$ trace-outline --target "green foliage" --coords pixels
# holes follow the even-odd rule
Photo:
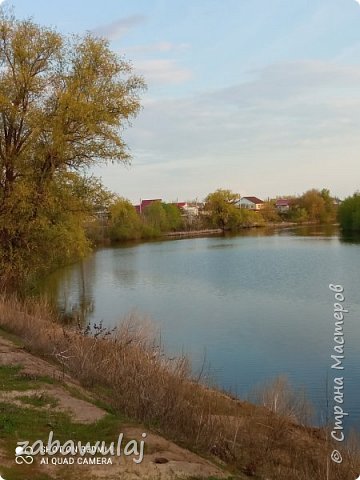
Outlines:
[[[175,231],[181,229],[183,226],[183,220],[181,216],[181,212],[179,208],[175,205],[170,203],[163,203],[162,206],[165,212],[167,220],[167,231]]]
[[[97,214],[108,211],[110,208],[118,199],[117,195],[105,188],[99,178],[92,176],[82,176],[68,173],[68,177],[72,177],[72,196],[81,202],[81,212],[87,212],[91,217],[94,213]]]
[[[172,204],[163,203],[159,201],[153,202],[144,209],[141,215],[138,214],[134,206],[126,199],[120,198],[110,207],[110,226],[109,230],[110,240],[115,241],[157,238],[164,232],[180,230],[183,226],[183,221],[180,210],[176,205]]]
[[[325,210],[325,203],[319,191],[312,189],[303,194],[299,201],[300,207],[305,209],[307,213],[308,217],[310,221],[320,221],[321,218]]]
[[[133,240],[141,238],[142,234],[142,223],[140,218],[133,205],[127,199],[118,199],[110,208],[110,238],[112,241],[129,240]]]
[[[340,224],[342,229],[346,231],[360,231],[360,193],[358,192],[352,196],[345,199],[342,203],[339,208],[339,218]]]
[[[145,224],[149,232],[151,231],[160,233],[166,231],[168,227],[168,222],[167,215],[162,203],[159,201],[157,201],[152,203],[145,208],[142,213]]]
[[[221,228],[223,231],[228,230],[235,230],[241,223],[242,218],[240,209],[235,205],[240,199],[240,195],[232,192],[228,190],[219,189],[208,195],[205,200],[205,208],[209,215],[210,222],[214,227]]]
[[[84,256],[89,251],[90,247],[83,228],[83,223],[90,212],[90,199],[87,188],[80,195],[79,190],[79,178],[77,174],[58,173],[54,175],[53,179],[44,190],[41,206],[34,208],[33,200],[35,193],[29,185],[22,189],[14,199],[18,199],[10,210],[0,215],[0,264],[2,268],[3,278],[10,278],[15,275],[21,282],[24,278],[30,283],[39,275],[57,267],[74,261]],[[8,218],[11,213],[17,215],[12,218]]]
[[[281,219],[278,213],[275,205],[274,202],[268,201],[266,203],[265,201],[261,210],[261,215],[266,222],[270,222],[274,223],[275,222],[279,222]]]
[[[144,87],[143,80],[133,74],[129,64],[110,51],[107,41],[90,36],[67,38],[51,29],[38,26],[30,20],[17,20],[1,12],[0,18],[0,145],[0,281],[3,286],[22,283],[44,272],[84,256],[90,247],[82,227],[86,217],[111,201],[111,195],[102,188],[98,180],[81,175],[87,167],[109,161],[129,162],[129,153],[119,132],[139,110],[139,93]]]
[[[302,223],[310,221],[310,222],[323,223],[333,223],[336,219],[336,208],[334,204],[334,200],[328,189],[323,189],[320,191],[316,189],[310,189],[301,196],[297,198],[292,198],[291,207],[288,212],[281,213],[281,217],[292,222]]]
[[[159,201],[156,201],[147,206],[142,213],[143,223],[143,238],[149,238],[158,236],[163,232],[178,230],[182,227],[183,223],[180,210],[176,205],[163,203]]]
[[[337,208],[335,205],[334,199],[331,195],[329,190],[327,189],[322,189],[320,193],[321,196],[324,202],[324,209],[322,213],[321,212],[320,221],[323,223],[328,223],[335,222],[337,217]]]
[[[265,224],[265,221],[261,213],[261,211],[254,211],[246,209],[241,209],[241,223],[239,224],[240,228],[242,226],[250,227],[255,225],[257,226],[261,226]]]
[[[292,222],[301,223],[307,222],[309,220],[309,216],[307,210],[304,208],[300,207],[297,205],[293,205],[290,209],[286,216],[287,219]]]
[[[264,220],[260,213],[245,209],[240,208],[235,204],[240,200],[240,195],[227,190],[220,189],[215,192],[208,195],[205,201],[206,203],[205,209],[208,214],[210,224],[215,227],[220,228],[224,231],[235,231],[242,227],[247,227],[255,225],[260,225],[264,224]]]

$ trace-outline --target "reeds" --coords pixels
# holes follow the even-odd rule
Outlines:
[[[327,464],[332,445],[326,443],[326,431],[306,426],[304,413],[308,413],[307,402],[295,395],[283,377],[257,391],[258,406],[232,398],[219,390],[211,389],[192,376],[190,365],[186,357],[170,358],[165,355],[148,325],[136,314],[129,315],[111,332],[99,325],[94,329],[75,327],[63,327],[47,304],[31,301],[21,302],[15,299],[0,298],[0,327],[21,337],[25,346],[29,351],[54,360],[62,365],[64,372],[69,373],[83,385],[94,392],[120,413],[147,425],[171,439],[197,451],[214,456],[228,465],[233,471],[260,478],[314,480],[329,478],[335,480],[355,478],[360,471],[358,443],[353,442],[348,448],[344,448],[344,461],[342,465]]]

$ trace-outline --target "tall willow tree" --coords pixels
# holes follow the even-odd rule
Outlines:
[[[79,179],[88,167],[107,162],[130,162],[129,152],[122,138],[122,130],[138,112],[140,107],[139,95],[144,87],[143,79],[133,74],[131,65],[111,51],[106,40],[88,35],[81,37],[66,37],[49,28],[42,27],[29,20],[17,20],[2,13],[0,19],[0,276],[4,285],[14,280],[23,280],[57,264],[71,260],[83,254],[86,249],[86,240],[81,226],[84,194],[79,193]]]

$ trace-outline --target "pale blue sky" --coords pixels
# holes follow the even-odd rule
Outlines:
[[[135,202],[140,198],[161,197],[167,200],[201,198],[217,188],[230,188],[244,195],[269,196],[300,193],[311,187],[327,187],[342,198],[360,188],[360,6],[355,0],[127,0],[104,0],[100,2],[79,0],[33,0],[12,0],[16,15],[20,17],[32,16],[36,22],[54,26],[63,33],[81,33],[90,30],[109,38],[113,49],[131,59],[136,70],[144,75],[149,89],[143,97],[143,110],[125,135],[133,155],[133,164],[129,169],[118,165],[94,170],[110,188]]]

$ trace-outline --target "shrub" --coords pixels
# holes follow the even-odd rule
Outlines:
[[[348,231],[360,231],[360,193],[357,192],[352,196],[345,199],[339,208],[339,218],[340,224],[343,230]]]

